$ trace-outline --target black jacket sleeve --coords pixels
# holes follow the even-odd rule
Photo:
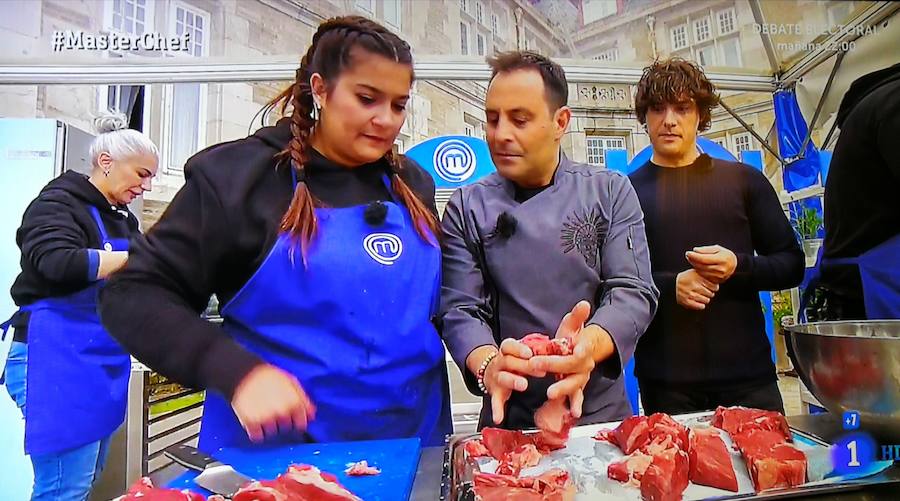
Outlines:
[[[785,290],[797,285],[803,280],[805,265],[805,257],[792,228],[784,213],[775,190],[762,173],[751,168],[746,168],[747,201],[749,222],[755,255],[745,254],[737,254],[738,263],[732,281],[758,291],[769,290]]]
[[[78,209],[63,202],[39,197],[27,209],[17,236],[22,252],[22,259],[27,261],[44,279],[53,284],[74,287],[86,287],[96,279],[96,269],[90,271],[88,243],[89,237],[77,222],[72,212]]]
[[[129,351],[145,364],[164,375],[190,387],[212,389],[230,399],[236,386],[251,369],[262,362],[223,333],[220,327],[200,318],[199,314],[205,307],[216,286],[216,271],[228,265],[228,256],[232,238],[238,231],[230,226],[227,213],[203,169],[191,169],[188,165],[186,184],[176,196],[161,219],[144,238],[134,241],[127,266],[109,281],[101,296],[100,313],[105,327]]]

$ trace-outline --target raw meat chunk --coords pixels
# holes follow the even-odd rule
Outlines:
[[[500,461],[496,473],[506,475],[518,476],[522,469],[537,465],[542,457],[542,455],[533,444],[525,444],[506,454]]]
[[[468,457],[489,457],[490,453],[484,445],[481,439],[476,439],[466,442],[464,448],[465,452]]]
[[[234,501],[362,501],[339,483],[334,475],[324,472],[313,466],[307,465],[291,465],[286,473],[273,480],[256,481],[238,491],[232,499]]]
[[[780,432],[753,428],[749,428],[732,438],[744,457],[756,492],[776,488],[791,487],[803,484],[806,480],[807,459],[804,453],[789,443],[785,442]]]
[[[499,460],[503,459],[504,455],[523,445],[533,443],[533,439],[525,434],[521,431],[514,431],[489,427],[482,430],[482,442],[492,458]]]
[[[652,463],[653,457],[638,451],[637,451],[626,457],[623,461],[609,464],[607,471],[607,476],[611,479],[637,487],[640,485],[640,481],[649,466]]]
[[[786,443],[781,433],[774,431],[754,428],[745,429],[740,433],[732,435],[732,440],[740,452],[744,455],[765,455],[777,445]]]
[[[689,480],[694,483],[736,492],[738,491],[738,483],[730,454],[724,442],[715,429],[692,429],[690,436],[690,447],[689,451],[690,467]]]
[[[807,472],[807,459],[804,453],[789,443],[790,430],[783,415],[773,412],[742,408],[718,408],[713,421],[714,425],[728,431],[737,448],[741,451],[747,465],[756,492],[771,489],[797,486],[806,482]]]
[[[598,433],[598,436],[608,437],[610,442],[618,446],[626,455],[646,447],[653,442],[662,443],[665,437],[669,437],[674,445],[684,450],[688,449],[688,429],[664,413],[657,413],[650,416],[634,416],[624,419],[617,428],[610,433]]]
[[[536,333],[530,334],[521,339],[522,343],[529,347],[535,356],[556,355],[571,355],[573,351],[572,341],[567,338],[556,338],[552,339],[545,335]]]
[[[570,429],[575,425],[577,421],[566,406],[563,399],[547,400],[535,414],[535,424],[541,431],[533,437],[535,445],[544,453],[563,448],[568,440]]]
[[[630,454],[644,445],[649,441],[649,436],[650,428],[647,416],[634,416],[624,419],[617,428],[612,432],[615,439],[614,443],[626,454]]]
[[[720,406],[716,410],[712,421],[712,425],[725,431],[732,437],[741,432],[752,428],[779,432],[783,437],[785,441],[793,441],[789,426],[784,416],[778,412],[742,407],[730,407],[726,408]]]
[[[185,490],[180,490],[154,487],[149,478],[143,477],[135,482],[128,491],[119,501],[207,501],[203,495]]]
[[[476,473],[474,479],[474,489],[476,501],[573,501],[575,494],[575,487],[568,473],[559,469],[552,469],[538,476],[518,478],[513,476],[484,473]]]
[[[758,492],[770,489],[792,487],[803,484],[806,480],[807,459],[803,453],[789,444],[780,444],[773,449],[771,455],[753,455],[746,457],[750,474],[755,490]]]
[[[688,430],[685,426],[679,423],[667,414],[661,413],[656,413],[648,417],[649,435],[651,441],[663,436],[669,436],[677,447],[687,451],[689,445]]]
[[[373,466],[369,466],[366,460],[363,460],[349,465],[345,472],[349,476],[362,476],[377,475],[381,473],[381,470]]]
[[[652,462],[645,472],[640,483],[641,496],[644,501],[680,501],[683,493],[689,482],[689,459],[687,453],[677,448],[671,448],[654,456]]]
[[[614,445],[618,446],[615,440],[614,430],[599,430],[593,437],[595,440],[608,442]]]

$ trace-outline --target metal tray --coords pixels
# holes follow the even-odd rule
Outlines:
[[[522,475],[533,475],[552,467],[560,467],[570,472],[577,487],[576,501],[601,501],[606,499],[641,500],[639,490],[606,478],[606,465],[625,456],[616,446],[592,439],[597,430],[615,428],[619,422],[574,427],[566,448],[546,456],[538,466],[524,470]],[[818,480],[830,472],[830,459],[829,444],[820,438],[792,428],[796,445],[808,454],[810,475],[816,480],[797,487],[755,493],[745,464],[739,454],[732,454],[740,489],[738,493],[690,484],[684,494],[684,501],[698,500],[781,499],[833,492],[858,490],[870,485],[897,481],[883,474],[844,481]],[[452,436],[446,449],[440,499],[452,501],[474,501],[473,480],[477,471],[492,471],[497,462],[467,457],[464,446],[467,442],[480,438],[480,433]],[[713,412],[706,412],[672,417],[684,424],[693,427],[709,426]],[[722,432],[723,439],[731,449],[731,440]]]

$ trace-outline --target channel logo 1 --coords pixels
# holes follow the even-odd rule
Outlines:
[[[842,413],[842,428],[850,433],[842,437],[835,445],[832,456],[835,473],[843,474],[860,473],[867,469],[876,461],[895,461],[900,460],[900,444],[879,444],[869,435],[860,429],[861,425],[860,412],[853,410]]]

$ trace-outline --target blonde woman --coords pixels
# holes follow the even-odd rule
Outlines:
[[[88,176],[69,170],[47,184],[26,210],[15,238],[21,250],[21,271],[10,291],[20,309],[9,323],[16,329],[5,376],[8,390],[25,416],[25,448],[34,466],[33,500],[86,500],[105,460],[109,438],[125,417],[130,357],[102,327],[97,311],[97,295],[107,277],[127,262],[129,239],[139,234],[138,221],[126,205],[151,188],[151,181],[158,169],[158,149],[148,137],[137,131],[127,129],[127,121],[123,115],[109,114],[94,119],[97,136],[89,149],[93,169]]]

